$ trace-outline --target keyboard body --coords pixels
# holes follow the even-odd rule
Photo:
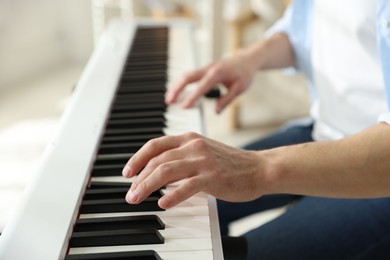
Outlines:
[[[16,211],[0,237],[0,259],[30,259],[43,260],[64,259],[67,255],[145,250],[154,250],[164,259],[223,259],[215,199],[205,194],[198,194],[175,208],[160,212],[80,214],[80,207],[87,188],[91,181],[108,182],[131,182],[119,176],[90,177],[95,163],[99,158],[100,144],[108,124],[113,104],[126,61],[134,43],[134,39],[139,28],[167,28],[169,36],[168,53],[168,80],[165,84],[169,88],[170,82],[184,72],[197,67],[193,27],[186,21],[157,22],[148,20],[132,21],[117,21],[111,24],[98,43],[76,87],[71,99],[62,117],[59,130],[55,137],[48,145],[43,156],[41,166],[27,187],[22,200]],[[131,216],[141,214],[156,214],[165,222],[166,229],[161,232],[165,239],[164,245],[150,245],[72,248],[69,244],[76,221],[82,218],[116,216]],[[162,133],[172,135],[191,131],[205,134],[201,104],[194,108],[183,110],[176,104],[166,108],[165,116],[166,120]],[[171,189],[176,183],[166,187],[162,192]]]

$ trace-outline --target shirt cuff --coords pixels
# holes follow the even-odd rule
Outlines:
[[[386,123],[390,125],[390,112],[386,112],[388,113],[384,113],[379,116],[378,121],[378,122],[382,122]]]

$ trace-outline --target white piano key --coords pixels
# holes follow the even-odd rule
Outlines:
[[[82,214],[81,213],[80,218],[87,218],[110,217],[130,216],[139,215],[153,215],[169,217],[178,216],[207,216],[209,212],[208,206],[206,205],[203,205],[199,206],[188,206],[190,207],[183,206],[179,206],[163,211],[156,211],[134,212],[112,213],[106,213],[86,214]]]
[[[134,181],[136,177],[129,178],[125,178],[121,176],[104,176],[100,177],[93,177],[91,178],[91,182],[116,182],[129,183],[129,187],[130,187],[130,183]]]
[[[174,251],[163,252],[159,252],[160,257],[165,260],[181,260],[185,259],[186,260],[200,260],[198,259],[205,260],[210,260],[214,259],[213,256],[213,252],[210,250],[198,250],[196,251],[186,251],[182,252]]]
[[[165,135],[177,135],[188,132],[193,132],[202,133],[201,125],[197,124],[201,119],[201,115],[199,109],[191,108],[184,110],[178,105],[172,105],[167,108],[167,112],[166,116],[167,120],[167,126],[164,130]]]
[[[176,252],[185,251],[210,250],[212,250],[211,238],[191,238],[189,239],[165,239],[164,244],[148,245],[140,245],[118,246],[96,247],[69,248],[69,254],[82,254],[93,253],[116,252],[130,251],[149,250],[154,250],[158,253],[161,252],[178,251]]]
[[[185,217],[162,217],[162,221],[169,227],[192,227],[209,226],[210,224],[210,220],[208,216],[187,216]]]
[[[159,230],[159,231],[164,238],[167,239],[181,238],[185,239],[192,238],[211,238],[210,228],[208,224],[204,226],[190,227],[181,226],[172,228],[173,227],[168,227],[163,230]]]
[[[213,260],[213,251],[211,250],[199,250],[195,251],[181,251],[183,252],[175,251],[171,251],[159,252],[159,255],[162,259],[167,260],[184,260],[182,259],[191,260],[200,260],[198,259],[207,260]]]
[[[164,224],[166,224],[166,227],[194,227],[209,226],[210,224],[210,220],[208,216],[207,215],[199,216],[192,215],[188,216],[165,216],[161,214],[158,213],[160,212],[155,212],[155,214],[149,214],[152,215],[156,215],[160,217]],[[82,215],[79,217],[81,218],[106,217],[123,216],[127,216],[148,215],[147,212],[141,212],[140,214],[136,214],[132,213],[128,214],[123,214],[117,213],[107,214],[96,216],[96,214],[88,214],[88,216]]]

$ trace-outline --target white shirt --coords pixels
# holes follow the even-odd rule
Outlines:
[[[376,15],[376,0],[348,0],[338,1],[318,0],[314,2],[313,17],[313,44],[312,55],[313,75],[319,99],[312,104],[311,114],[315,121],[313,136],[314,140],[333,140],[342,138],[348,135],[354,134],[376,123],[379,115],[388,109],[377,44],[375,23]]]

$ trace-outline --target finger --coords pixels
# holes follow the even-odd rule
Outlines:
[[[122,171],[122,175],[127,178],[131,177],[135,175],[153,158],[165,151],[180,146],[180,138],[173,136],[164,136],[157,138],[150,140],[137,151],[129,160],[124,167]]]
[[[167,91],[165,97],[165,101],[167,104],[171,104],[176,102],[180,94],[187,85],[193,82],[197,81],[202,78],[206,71],[207,71],[207,67],[204,67],[199,69],[188,72],[184,74],[176,81],[173,84]]]
[[[234,85],[229,90],[226,94],[219,98],[216,105],[216,111],[217,113],[221,113],[228,104],[237,97],[240,93],[240,89],[239,87],[241,83],[234,83]]]
[[[188,199],[192,196],[201,191],[202,191],[203,184],[202,186],[202,180],[200,176],[196,176],[187,180],[175,189],[166,194],[162,197],[159,199],[158,203],[160,207],[165,209],[170,208]]]
[[[137,185],[136,189],[132,190],[130,189],[126,196],[126,202],[133,204],[137,204],[141,202],[146,198],[154,191],[165,185],[169,182],[173,182],[182,179],[186,178],[192,174],[194,170],[188,169],[188,163],[182,160],[164,163],[159,166],[148,176],[141,182]]]
[[[132,184],[130,188],[131,191],[133,191],[137,188],[138,184],[142,182],[161,165],[172,161],[176,161],[184,158],[185,154],[186,153],[183,154],[182,150],[179,146],[179,148],[166,151],[155,157],[149,161],[142,171],[138,174],[136,179]]]
[[[186,97],[184,102],[183,103],[183,108],[188,108],[192,107],[199,98],[203,96],[213,87],[218,83],[220,83],[221,79],[221,74],[216,72],[214,68],[213,70],[208,70],[206,74],[204,76],[200,81],[196,90]]]

